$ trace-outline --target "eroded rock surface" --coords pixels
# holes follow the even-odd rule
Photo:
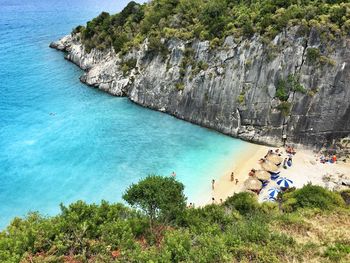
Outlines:
[[[283,133],[287,135],[287,141],[312,146],[319,146],[325,143],[333,143],[350,134],[350,38],[344,38],[324,45],[316,31],[312,30],[308,37],[299,36],[298,28],[292,28],[278,36],[270,43],[264,44],[261,38],[256,36],[251,39],[237,42],[231,37],[227,38],[222,46],[210,49],[209,42],[194,41],[190,43],[174,39],[165,42],[169,52],[166,56],[149,52],[146,40],[139,50],[134,50],[122,58],[112,50],[103,51],[93,50],[88,54],[76,35],[69,35],[49,46],[67,52],[66,58],[76,64],[85,71],[81,81],[117,96],[128,96],[134,103],[171,114],[179,118],[249,141],[273,145],[281,145]],[[294,76],[305,89],[303,92],[290,90],[288,100],[284,103],[276,97],[276,90],[282,81],[290,82],[290,76]],[[323,55],[316,61],[309,61],[306,51],[311,48],[317,48]],[[132,59],[136,62],[136,66],[129,70],[125,70],[125,63]],[[291,105],[290,110],[281,111],[281,105]],[[186,53],[190,49],[191,57]],[[187,60],[186,67],[182,61]]]

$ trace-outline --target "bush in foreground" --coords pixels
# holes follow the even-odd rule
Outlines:
[[[173,178],[156,176],[150,176],[128,188],[124,196],[125,199],[139,209],[133,209],[120,204],[110,204],[104,201],[99,205],[89,204],[79,201],[68,206],[61,206],[61,213],[53,217],[43,217],[36,213],[31,213],[25,219],[16,218],[0,235],[0,262],[8,263],[23,262],[21,263],[66,262],[82,263],[89,262],[238,262],[347,262],[350,243],[346,219],[350,214],[348,207],[338,211],[336,207],[342,203],[339,199],[340,195],[318,187],[308,185],[303,188],[285,194],[282,205],[290,205],[290,200],[294,200],[292,208],[299,211],[279,213],[276,205],[271,203],[259,204],[254,196],[248,193],[239,193],[230,198],[222,205],[213,204],[198,208],[184,208],[183,185]],[[305,235],[306,230],[315,234],[321,242],[298,243],[296,237],[310,238]],[[313,226],[312,221],[321,219],[327,226],[325,232],[320,231],[319,226]],[[329,213],[323,213],[323,207],[332,211],[332,219],[328,223]],[[331,232],[340,227],[343,236],[336,232],[337,237]],[[150,215],[154,215],[152,225],[150,221]],[[336,217],[342,218],[337,222],[333,222]],[[328,236],[321,236],[323,232]]]
[[[320,186],[310,185],[312,184],[308,184],[300,189],[293,191],[285,193],[282,198],[283,203],[282,206],[283,210],[288,211],[294,211],[300,208],[318,208],[324,210],[329,210],[335,207],[344,207],[345,203],[340,194],[336,192],[332,192]]]

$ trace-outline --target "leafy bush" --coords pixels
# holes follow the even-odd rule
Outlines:
[[[176,220],[176,218],[182,215],[186,206],[186,199],[183,193],[184,185],[176,180],[172,177],[166,177],[151,175],[140,181],[136,184],[132,184],[126,191],[122,198],[132,206],[139,208],[146,213],[150,220],[151,224],[157,219],[166,222],[170,222]]]
[[[86,27],[82,27],[78,30],[74,29],[73,33],[82,32],[82,41],[88,51],[94,48],[109,48],[113,46],[116,52],[125,51],[140,44],[140,39],[150,38],[154,36],[165,38],[180,38],[187,41],[196,38],[210,41],[210,48],[217,48],[226,36],[231,35],[237,38],[249,38],[255,34],[260,34],[266,40],[270,41],[280,32],[289,26],[300,26],[299,34],[305,36],[313,28],[317,29],[326,41],[342,34],[348,35],[350,26],[350,13],[345,11],[350,9],[350,3],[340,3],[340,1],[316,1],[312,0],[298,1],[273,1],[269,0],[255,1],[235,1],[219,0],[215,1],[199,0],[154,0],[142,5],[132,1],[118,14],[111,15],[105,12],[87,23]],[[308,57],[312,63],[317,57],[317,50],[308,47]],[[161,45],[159,49],[154,47],[153,52],[166,52]]]
[[[178,91],[180,91],[184,90],[185,86],[183,83],[176,83],[176,85],[175,86]]]
[[[350,190],[344,190],[340,192],[340,194],[346,204],[346,205],[350,205]]]
[[[307,51],[306,57],[308,62],[310,63],[314,63],[318,62],[318,61],[320,57],[320,50],[317,48],[308,48]]]
[[[291,110],[291,106],[292,106],[290,102],[289,102],[284,101],[280,103],[277,107],[277,109],[281,112],[284,117],[285,115],[285,117],[289,115]]]
[[[198,208],[183,209],[182,185],[173,178],[151,176],[127,189],[129,202],[137,203],[139,208],[146,207],[145,211],[149,214],[149,205],[158,207],[153,232],[149,231],[149,217],[138,209],[132,209],[120,204],[110,204],[102,200],[100,205],[89,204],[79,201],[68,206],[61,205],[61,213],[53,217],[43,217],[36,213],[31,213],[25,219],[15,218],[7,228],[0,233],[0,262],[116,262],[270,262],[298,262],[319,261],[319,257],[336,262],[347,262],[349,258],[349,240],[341,239],[331,243],[324,242],[310,244],[296,243],[291,234],[282,234],[289,230],[305,233],[312,230],[313,223],[307,223],[312,215],[326,219],[329,213],[323,213],[322,208],[340,205],[339,195],[321,188],[308,185],[298,190],[291,190],[284,195],[284,201],[293,200],[294,209],[305,207],[322,207],[316,211],[307,209],[291,213],[281,214],[271,202],[260,206],[253,195],[246,193],[237,194],[230,198],[222,205],[213,204]],[[332,213],[339,213],[332,216],[347,219],[349,209],[333,210]],[[163,214],[168,215],[170,210],[176,213],[177,223],[164,220]],[[284,231],[275,230],[276,224]],[[319,234],[319,227],[314,228]],[[175,208],[180,204],[180,209]],[[184,209],[182,213],[177,212]],[[333,222],[328,223],[333,226]]]
[[[76,27],[75,27],[72,32],[74,34],[81,33],[84,29],[85,28],[81,25],[80,25]]]
[[[297,92],[303,93],[304,94],[306,93],[306,89],[305,88],[299,81],[300,76],[293,74],[289,74],[287,78],[288,84],[289,85],[291,90]]]
[[[291,192],[285,193],[282,197],[282,206],[283,210],[288,211],[294,211],[300,208],[317,208],[326,210],[331,209],[335,207],[339,207],[344,206],[344,201],[341,197],[339,193],[332,192],[322,187],[309,184],[302,188]]]
[[[226,199],[224,205],[229,208],[234,209],[238,211],[243,215],[246,215],[255,211],[259,208],[259,204],[255,195],[251,193],[243,192],[242,193],[238,193]]]
[[[275,97],[276,97],[282,101],[287,101],[289,97],[288,91],[286,85],[287,85],[285,80],[279,80],[277,85]]]
[[[239,104],[243,105],[245,101],[245,92],[242,91],[238,97],[237,100]]]
[[[339,242],[339,241],[334,244],[335,245],[328,246],[323,255],[325,257],[329,258],[331,261],[336,262],[348,262],[349,259],[350,261],[350,242]]]

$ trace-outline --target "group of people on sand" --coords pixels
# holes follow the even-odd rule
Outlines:
[[[239,180],[236,178],[235,180],[234,175],[234,174],[232,171],[230,178],[231,182],[235,182],[236,186],[238,184]]]
[[[271,175],[271,179],[275,179],[279,177],[280,172],[276,169],[282,165],[284,169],[286,169],[292,166],[293,161],[293,157],[296,153],[295,149],[294,148],[290,146],[286,146],[285,149],[285,153],[288,155],[283,160],[282,156],[283,152],[278,149],[272,150],[273,149],[268,150],[267,154],[262,158],[258,161],[262,165],[263,169]],[[249,177],[253,177],[256,176],[256,172],[258,172],[254,169],[251,169],[248,174]],[[253,189],[248,189],[258,194],[259,194],[261,190]],[[263,187],[268,182],[263,180],[259,179],[263,184]]]
[[[337,156],[335,155],[330,155],[324,156],[326,155],[321,155],[320,158],[320,162],[324,164],[328,163],[335,164],[337,161]]]
[[[292,166],[292,156],[288,156],[290,157],[284,159],[283,164],[283,168],[286,169],[287,169],[287,168]]]
[[[285,151],[286,149],[286,153],[289,154],[295,155],[296,153],[296,152],[293,147],[287,145]]]
[[[231,182],[235,182],[235,184],[236,186],[239,182],[240,181],[236,178],[235,180],[234,173],[233,171],[230,176],[230,178]],[[214,192],[215,188],[215,183],[216,183],[215,179],[212,179],[211,186],[211,187]],[[212,197],[212,203],[216,203],[216,201],[214,197]],[[220,203],[223,203],[223,199],[220,198]]]

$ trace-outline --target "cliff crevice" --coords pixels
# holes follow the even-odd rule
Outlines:
[[[259,143],[281,146],[283,133],[287,135],[287,142],[312,146],[320,146],[325,143],[332,144],[349,135],[350,131],[350,64],[350,39],[345,37],[323,43],[315,30],[311,30],[309,36],[300,36],[298,28],[293,27],[277,35],[271,43],[264,43],[260,37],[256,35],[249,39],[236,42],[233,37],[227,37],[222,45],[214,48],[210,46],[208,41],[182,41],[178,39],[163,40],[167,48],[166,54],[150,52],[147,40],[138,49],[134,49],[123,55],[114,53],[112,49],[101,51],[94,49],[88,54],[79,40],[79,34],[67,36],[51,44],[52,47],[66,52],[66,58],[85,70],[81,81],[117,96],[126,96],[136,103],[149,108],[161,111],[202,126],[207,127],[232,136]],[[311,56],[314,49],[319,52],[316,58]]]

